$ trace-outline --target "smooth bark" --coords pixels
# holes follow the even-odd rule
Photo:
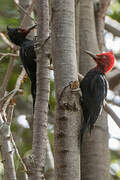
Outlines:
[[[49,140],[47,143],[47,152],[46,159],[45,174],[45,179],[48,180],[54,180],[55,179],[54,168],[54,159],[52,151],[50,145]]]
[[[14,150],[12,144],[10,140],[11,133],[10,128],[10,124],[6,122],[3,121],[1,114],[0,115],[0,146],[2,158],[3,166],[4,164],[4,179],[7,180],[16,180],[16,174],[13,155]]]
[[[81,149],[81,179],[84,180],[108,180],[109,178],[109,161],[108,140],[108,131],[107,120],[107,116],[105,112],[102,112],[102,113],[96,123],[94,128],[91,133],[87,132],[86,133],[84,137],[83,142]],[[80,41],[80,63],[79,67],[80,73],[84,74],[85,75],[91,68],[95,66],[95,65],[92,59],[81,50],[84,49],[89,50],[95,53],[99,53],[97,42],[97,40],[95,28],[94,16],[93,1],[91,0],[83,0],[85,1],[80,0],[80,19],[79,17],[80,23],[80,27],[79,25],[80,33],[79,37]]]
[[[120,37],[120,23],[117,21],[113,19],[108,16],[106,16],[105,19],[105,29],[109,32],[110,32],[115,36],[116,36]]]
[[[110,4],[110,0],[100,0],[96,2],[94,8],[95,6],[95,18],[96,24],[95,22],[96,26],[96,30],[97,38],[98,42],[99,50],[102,51],[104,50],[104,32],[105,18],[106,12],[109,5]]]
[[[29,179],[32,180],[43,180],[44,178],[44,169],[46,156],[47,140],[47,127],[48,115],[47,117],[48,110],[49,90],[49,72],[48,68],[49,62],[48,56],[45,47],[45,42],[49,35],[49,14],[48,1],[46,0],[37,0],[37,5],[36,10],[37,8],[38,21],[37,36],[38,34],[37,41],[36,53],[37,55],[37,89],[35,106],[34,113],[33,133],[33,137],[32,150],[33,159],[31,169],[29,175]]]
[[[53,0],[52,5],[52,44],[52,53],[54,69],[55,77],[56,102],[56,109],[55,132],[54,146],[55,156],[55,178],[58,180],[80,180],[80,174],[79,170],[80,166],[79,145],[78,139],[80,119],[79,118],[81,115],[80,110],[79,97],[79,93],[72,93],[69,84],[71,81],[75,81],[78,79],[77,74],[76,50],[75,45],[75,19],[74,4],[74,0]]]

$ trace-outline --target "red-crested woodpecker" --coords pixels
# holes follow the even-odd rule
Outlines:
[[[104,100],[107,94],[108,84],[108,83],[105,76],[112,68],[114,64],[114,56],[112,51],[95,55],[89,51],[83,51],[89,55],[93,58],[97,65],[87,73],[83,79],[80,84],[80,86],[82,93],[81,103],[83,111],[84,121],[83,119],[80,135],[81,133],[81,141],[82,143],[83,136],[86,129],[87,128],[91,131],[96,121],[97,120],[102,108]]]

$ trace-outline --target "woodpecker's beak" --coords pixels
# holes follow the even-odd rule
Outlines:
[[[89,51],[85,50],[83,50],[83,51],[93,58],[96,62],[99,62],[101,58],[95,54]]]
[[[97,60],[99,57],[92,53],[92,52],[85,50],[83,50],[83,51],[93,58],[95,60]]]
[[[27,34],[37,26],[36,24],[31,27],[27,29]]]

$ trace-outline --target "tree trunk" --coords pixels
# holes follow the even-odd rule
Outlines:
[[[20,13],[20,18],[21,16],[22,24],[21,22],[22,27],[32,26],[34,22],[31,20],[29,16],[24,13],[21,9],[19,9]],[[26,1],[22,0],[19,0],[20,5],[25,9],[30,16],[31,16],[31,14],[33,19],[34,17],[33,11],[31,11],[29,12],[28,10],[30,6],[31,5],[33,0],[24,0]],[[34,9],[32,8],[31,8],[32,10]]]
[[[95,127],[92,131],[90,136],[90,132],[86,132],[84,137],[83,142],[81,149],[81,179],[84,180],[108,180],[109,178],[109,161],[108,140],[108,131],[107,120],[107,116],[105,112],[102,112],[101,116],[100,116],[95,125]],[[85,54],[82,50],[83,49],[89,50],[95,53],[96,52],[98,53],[97,37],[96,36],[94,16],[93,1],[91,0],[80,0],[80,16],[79,18],[80,22],[79,21],[80,27],[79,25],[80,32],[79,37],[80,43],[79,41],[80,47],[80,62],[79,68],[80,72],[84,75],[93,67],[93,61],[89,56]]]
[[[75,19],[74,4],[74,0],[53,0],[52,5],[52,44],[52,53],[54,69],[55,77],[56,101],[56,109],[55,132],[54,146],[55,156],[55,175],[57,180],[80,180],[80,174],[79,170],[80,166],[79,146],[78,137],[80,125],[80,120],[79,118],[81,114],[80,112],[79,95],[78,93],[72,93],[69,84],[72,81],[76,81],[78,79],[77,74],[76,50],[75,45]]]
[[[10,124],[8,122],[4,122],[2,117],[0,113],[0,145],[2,160],[4,167],[4,180],[16,180],[16,174],[13,155],[14,150],[10,140],[11,133],[10,128]]]
[[[80,12],[80,7],[77,3],[75,6],[75,31],[76,45],[76,54],[78,67],[79,67],[79,18],[80,14],[79,16]],[[79,69],[80,68],[78,68],[78,69]]]
[[[45,180],[55,180],[54,167],[54,160],[52,152],[49,141],[47,143],[47,150],[46,161],[45,172],[46,170],[45,175]]]
[[[110,0],[98,0],[100,1],[96,2],[94,8],[95,6],[95,11],[93,12],[95,12],[96,32],[97,36],[98,44],[100,51],[104,50],[104,24],[106,12],[108,7],[110,3]]]
[[[29,175],[29,179],[34,180],[43,180],[44,178],[44,168],[46,156],[47,138],[47,122],[48,118],[47,116],[48,110],[49,90],[49,72],[48,68],[49,62],[48,56],[45,47],[45,42],[49,35],[49,14],[48,1],[46,0],[37,0],[37,8],[38,22],[37,43],[38,47],[36,48],[37,54],[37,89],[35,106],[34,113],[33,132],[33,139],[32,148],[33,160],[31,168]]]

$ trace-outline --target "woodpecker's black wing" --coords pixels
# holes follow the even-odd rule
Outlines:
[[[36,91],[36,63],[35,61],[36,57],[34,49],[34,42],[30,40],[25,40],[20,48],[20,57],[23,65],[31,81],[31,91],[33,99],[33,107],[35,103]]]
[[[107,94],[107,81],[105,77],[104,73],[100,73],[96,71],[89,71],[85,76],[82,81],[81,80],[80,86],[82,93],[82,106],[84,119],[81,130],[81,139],[83,135],[86,128],[87,127],[91,130],[99,115],[103,104],[103,102]]]
[[[36,63],[35,61],[36,57],[34,49],[34,45],[33,41],[30,40],[26,40],[22,45],[20,48],[20,54],[21,60],[26,71],[31,81],[36,81]]]
[[[93,125],[97,119],[100,113],[104,100],[107,95],[107,92],[108,84],[104,74],[100,73],[101,74],[97,73],[91,81],[91,87],[90,85],[91,94],[93,101],[94,105],[93,105],[92,109],[94,113],[93,115],[92,113],[91,124],[90,122],[90,127],[91,129]],[[94,115],[94,119],[93,117]]]

